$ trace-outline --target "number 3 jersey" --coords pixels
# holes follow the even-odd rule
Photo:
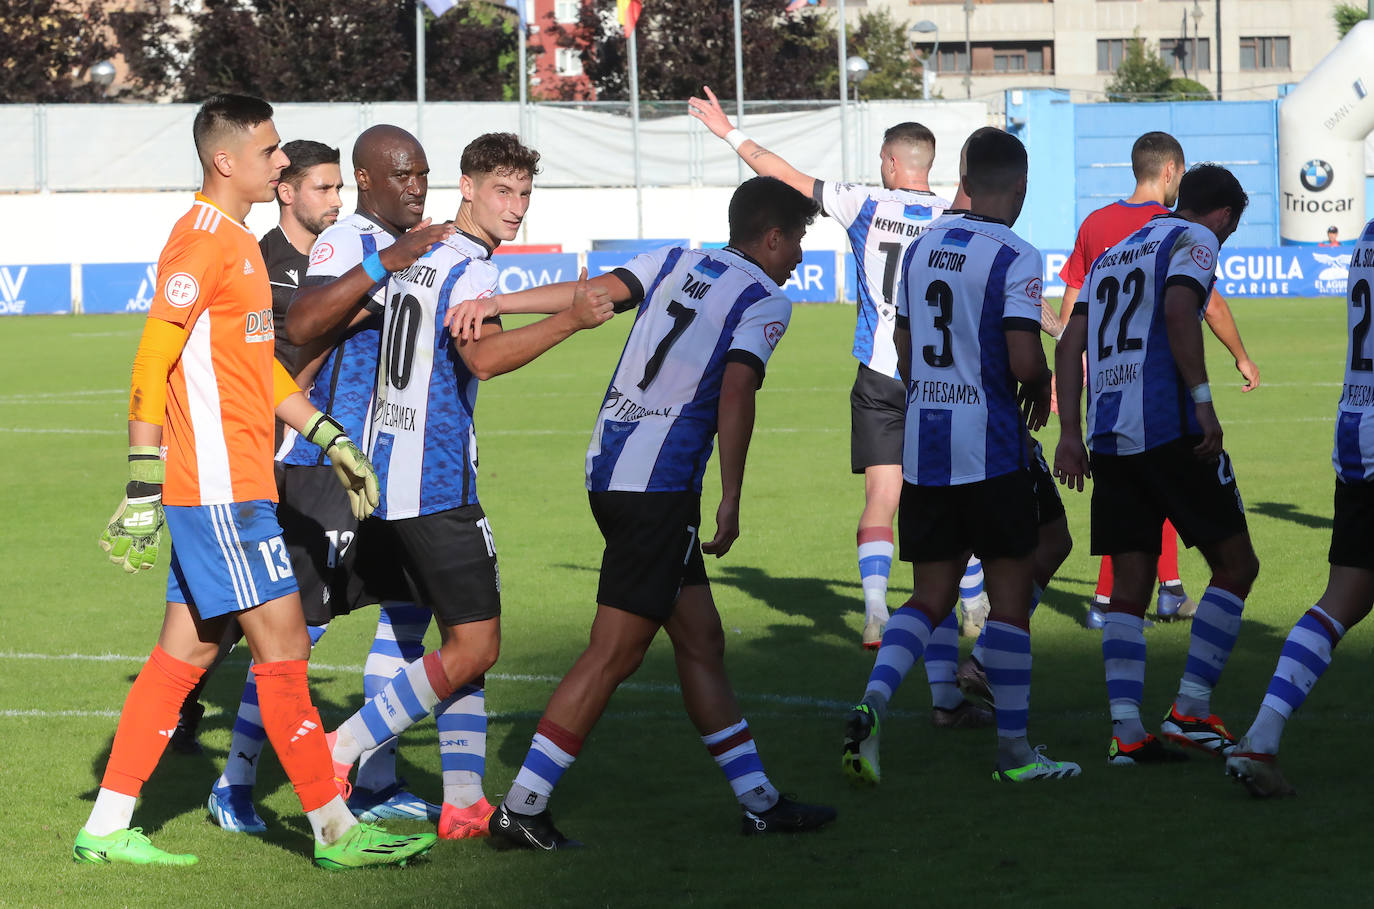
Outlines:
[[[897,300],[897,325],[910,331],[911,358],[903,452],[903,478],[909,483],[924,486],[951,486],[977,482],[1010,473],[1027,465],[1027,444],[1006,342],[1007,330],[1039,331],[1042,261],[1040,253],[1002,222],[966,213],[942,217],[909,248],[902,269],[905,278]]]
[[[1178,372],[1169,344],[1164,306],[1167,288],[1182,285],[1195,293],[1201,320],[1214,280],[1219,241],[1206,226],[1168,215],[1160,215],[1096,258],[1079,299],[1087,304],[1088,447],[1095,453],[1118,455],[1136,454],[1201,431],[1187,386]]]
[[[388,284],[372,421],[372,441],[369,455],[378,473],[381,500],[375,514],[386,520],[409,518],[478,503],[476,486],[477,448],[474,425],[474,410],[479,382],[460,357],[443,320],[451,304],[491,295],[497,285],[498,269],[489,259],[491,250],[475,238],[459,232],[436,246],[408,268],[391,274]]]
[[[601,407],[586,458],[586,484],[589,491],[701,491],[703,476],[713,447],[721,385],[727,362],[742,362],[755,368],[761,382],[766,364],[789,322],[792,304],[757,263],[735,249],[699,250],[672,247],[641,255],[612,272],[629,287],[638,306],[635,321]]]
[[[844,226],[856,260],[857,282],[857,316],[852,355],[870,369],[891,377],[897,377],[897,360],[893,337],[895,307],[903,257],[913,240],[950,206],[948,201],[928,191],[882,188],[843,183],[817,181],[813,192],[824,212]]]
[[[1351,257],[1347,282],[1348,324],[1349,345],[1343,389],[1337,413],[1333,465],[1340,479],[1352,483],[1374,479],[1374,344],[1370,337],[1372,309],[1371,286],[1374,282],[1374,219],[1366,224]]]

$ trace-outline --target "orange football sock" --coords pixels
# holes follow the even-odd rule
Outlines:
[[[110,756],[101,785],[105,789],[136,797],[156,766],[177,724],[181,706],[186,696],[204,675],[203,669],[174,658],[156,645],[128,693],[121,713]]]
[[[1100,601],[1111,600],[1113,585],[1113,575],[1112,562],[1110,556],[1103,556],[1100,563],[1099,576],[1094,596]]]
[[[305,811],[317,810],[338,796],[339,791],[334,782],[333,768],[320,717],[311,699],[307,684],[307,660],[292,660],[253,665],[252,670],[256,680],[262,725]]]

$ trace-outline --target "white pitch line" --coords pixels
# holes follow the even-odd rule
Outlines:
[[[115,395],[125,395],[129,393],[128,389],[93,389],[58,392],[0,395],[0,404],[9,403],[17,403],[29,401],[42,401],[80,397],[85,397]]]
[[[739,694],[743,699],[780,706],[842,711],[853,707],[852,701],[817,698],[805,696],[753,692]],[[76,661],[143,663],[147,657],[116,654],[51,654],[6,652],[0,654],[0,660]],[[673,684],[628,681],[621,684],[618,690],[642,693],[680,695],[680,688]],[[545,675],[494,673],[489,671],[485,676],[490,680],[556,685],[561,680],[561,676]],[[339,665],[311,662],[310,669],[322,671],[363,674],[363,665]],[[235,661],[245,666],[245,661]]]
[[[127,435],[127,429],[114,429],[64,428],[14,427],[0,427],[0,434],[64,434],[87,435]]]

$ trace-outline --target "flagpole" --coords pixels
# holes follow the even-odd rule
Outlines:
[[[528,90],[527,85],[527,51],[528,35],[525,12],[525,0],[516,0],[519,4],[517,30],[519,75],[518,79],[519,105],[519,132],[522,140],[526,142],[530,141],[526,119],[527,115]]]
[[[743,70],[741,5],[740,0],[734,0],[735,81],[736,85],[736,129],[744,129],[744,79]],[[737,181],[743,184],[745,177],[743,159],[735,155],[737,167]]]
[[[629,85],[631,106],[633,162],[636,210],[637,238],[642,239],[644,235],[643,226],[643,205],[641,181],[639,99],[637,63],[637,44],[634,29],[628,30],[627,39],[629,62]]]
[[[417,68],[416,79],[416,137],[423,145],[423,128],[425,97],[425,83],[426,61],[424,35],[424,14],[421,0],[417,0],[415,9],[416,17],[416,64]]]
[[[841,172],[845,181],[849,180],[849,165],[848,95],[846,59],[847,59],[847,44],[845,10],[845,0],[838,0],[838,64],[841,107]]]

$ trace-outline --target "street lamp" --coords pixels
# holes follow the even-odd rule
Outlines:
[[[908,30],[908,43],[913,46],[913,57],[915,41],[921,40],[915,36],[922,34],[935,33],[932,51],[922,62],[922,79],[923,97],[929,99],[931,95],[931,87],[935,77],[935,73],[930,65],[932,61],[938,69],[939,33],[938,25],[930,20],[921,20],[912,24]]]
[[[89,80],[100,89],[103,96],[115,79],[116,71],[114,64],[110,61],[104,60],[91,65],[89,72]]]
[[[1193,8],[1191,12],[1191,17],[1194,23],[1192,47],[1192,58],[1194,73],[1194,79],[1200,82],[1201,71],[1200,68],[1200,59],[1198,55],[1198,36],[1200,21],[1204,14],[1200,5],[1199,0],[1194,0]]]
[[[855,104],[858,100],[858,86],[866,77],[870,71],[869,65],[863,57],[851,54],[847,59],[845,64],[849,82],[853,87]]]
[[[974,0],[964,0],[963,8],[965,16],[965,74],[963,80],[963,84],[966,90],[966,97],[971,99],[971,52],[970,29],[971,16],[974,10]]]

